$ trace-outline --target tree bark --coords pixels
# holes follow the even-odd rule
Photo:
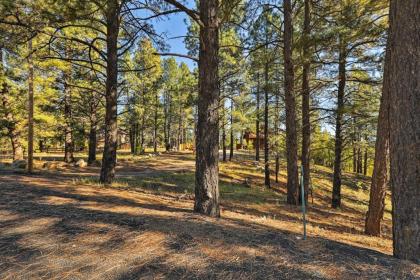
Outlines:
[[[157,146],[158,128],[158,113],[159,99],[158,94],[156,89],[155,96],[155,104],[154,121],[153,139],[153,145],[154,153],[157,153]]]
[[[276,137],[279,137],[280,125],[280,92],[277,92],[277,94],[275,94],[275,117],[274,132]],[[275,148],[275,182],[278,183],[279,172],[280,166],[280,150],[279,152],[280,147],[278,145],[278,141]]]
[[[390,49],[388,44],[386,50],[381,101],[380,106],[377,129],[375,149],[375,154],[374,167],[371,182],[369,205],[369,208],[366,215],[365,226],[365,233],[374,236],[380,236],[381,229],[380,224],[384,214],[387,180],[387,168],[389,153],[389,77]],[[389,39],[390,34],[389,32],[388,37]]]
[[[118,76],[118,64],[117,47],[119,27],[119,9],[117,0],[107,1],[106,21],[107,27],[107,36],[106,40],[107,48],[107,66],[106,73],[107,73],[105,98],[106,100],[105,125],[105,143],[104,147],[102,165],[100,177],[100,182],[106,184],[111,184],[115,174],[117,147],[118,130],[117,125],[117,100],[118,96],[117,92]]]
[[[420,136],[420,44],[420,34],[418,29],[420,20],[420,2],[416,0],[392,0],[390,14],[391,32],[390,99],[389,118],[390,124],[390,179],[392,194],[393,216],[393,240],[394,256],[420,263]]]
[[[169,102],[168,98],[168,94],[169,93],[165,92],[164,99],[164,140],[165,150],[167,151],[169,150],[169,146],[168,131],[167,132],[168,124],[168,102]]]
[[[269,72],[269,66],[267,61],[265,64],[265,73],[264,100],[264,161],[265,187],[270,188],[270,176],[269,155],[269,134],[268,130],[269,122],[268,124],[269,118],[269,90],[268,85],[269,75],[268,70]]]
[[[230,115],[230,148],[229,161],[232,161],[233,157],[234,149],[234,143],[233,126],[233,100],[231,100]]]
[[[168,95],[168,105],[167,118],[167,122],[166,147],[166,151],[167,151],[171,150],[172,146],[171,133],[172,115],[172,100],[170,95]],[[170,94],[169,92],[168,94]]]
[[[34,114],[34,70],[32,56],[33,47],[32,44],[32,38],[28,43],[28,49],[29,53],[28,60],[28,65],[29,69],[28,76],[28,147],[27,170],[28,173],[33,173],[33,155],[34,133],[34,122],[33,118]]]
[[[256,158],[255,156],[256,161],[259,161],[260,159],[260,82],[259,73],[257,73],[257,82],[256,101],[256,144],[254,148],[255,148],[256,152]]]
[[[144,154],[145,152],[145,146],[144,148],[145,140],[145,119],[146,121],[145,111],[143,111],[141,121],[141,127],[139,131],[140,135],[140,143],[139,148],[140,148],[138,152],[140,153],[138,154]],[[144,94],[146,93],[143,93],[143,104],[142,104],[144,108],[146,108],[146,104]]]
[[[129,134],[130,142],[130,151],[133,156],[135,153],[135,148],[134,129],[134,125],[132,124],[130,124]]]
[[[346,48],[340,37],[339,56],[339,71],[338,78],[339,80],[337,98],[336,119],[335,142],[335,151],[334,170],[333,181],[332,202],[331,206],[334,208],[337,208],[341,206],[341,194],[342,160],[342,144],[343,146],[342,131],[343,114],[344,106],[344,97],[346,81]]]
[[[179,152],[181,150],[182,138],[182,128],[183,118],[182,109],[182,105],[181,101],[179,103],[179,111],[178,124],[177,141],[177,148]],[[181,99],[181,94],[179,91],[179,99],[180,101]]]
[[[360,145],[357,150],[357,173],[362,174],[362,168],[363,170],[362,161],[362,151]]]
[[[90,129],[89,134],[88,155],[88,164],[92,164],[96,159],[96,155],[97,137],[97,115],[96,106],[93,104],[91,104],[90,113]]]
[[[357,150],[355,146],[355,141],[353,141],[352,156],[353,169],[353,173],[357,173]]]
[[[225,106],[223,101],[222,112],[223,116],[222,117],[222,161],[225,162],[226,162],[227,157],[226,140],[226,136],[225,119]]]
[[[287,166],[287,204],[298,204],[298,189],[299,185],[298,178],[297,151],[297,140],[296,117],[296,111],[295,113],[296,104],[294,92],[294,69],[292,57],[292,37],[293,33],[292,18],[292,11],[291,0],[283,0],[284,18],[284,50],[283,48],[284,56],[284,86],[285,94],[286,116],[286,132]]]
[[[303,29],[304,35],[304,42],[303,53],[304,59],[302,77],[302,153],[301,157],[303,169],[303,183],[304,187],[305,199],[306,205],[308,198],[309,183],[310,177],[310,138],[311,134],[310,119],[310,90],[309,85],[310,63],[310,48],[309,44],[310,28],[310,0],[305,0],[304,25]],[[300,198],[302,197],[300,193]]]
[[[368,161],[368,147],[365,147],[364,151],[364,155],[363,170],[363,175],[365,176],[367,175]]]
[[[64,80],[66,84],[64,87],[64,116],[65,126],[64,130],[65,136],[64,134],[65,140],[65,147],[64,162],[70,163],[74,161],[74,151],[73,132],[73,128],[71,96],[71,90],[67,84],[69,77],[68,73],[67,72],[64,76]]]
[[[194,211],[200,213],[215,217],[220,217],[219,196],[219,189],[218,160],[219,122],[218,109],[220,92],[218,74],[219,28],[219,20],[218,16],[219,0],[201,0],[199,5],[201,23],[200,31],[199,70],[198,120],[197,126],[196,155],[196,175],[195,198]]]

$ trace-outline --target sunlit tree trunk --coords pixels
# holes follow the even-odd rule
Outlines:
[[[64,87],[64,120],[65,124],[64,133],[65,142],[64,161],[68,163],[70,163],[74,161],[74,152],[73,131],[72,108],[71,91],[70,87],[66,84]],[[65,75],[65,81],[68,81],[69,78],[68,75]]]
[[[367,175],[368,161],[368,149],[366,146],[364,150],[364,155],[363,170],[363,175],[367,176],[365,175]]]
[[[34,151],[33,147],[34,141],[34,69],[32,55],[33,50],[32,39],[28,43],[28,49],[29,53],[28,60],[29,71],[28,80],[28,148],[27,169],[28,173],[33,173],[33,155]]]
[[[389,109],[390,139],[390,181],[392,192],[393,220],[393,240],[394,256],[420,263],[420,105],[420,43],[419,23],[420,19],[420,2],[416,0],[392,0],[390,14],[391,31],[390,44],[391,59],[390,72],[390,105]]]
[[[226,140],[226,136],[225,119],[225,108],[223,103],[222,110],[223,110],[222,113],[223,114],[222,119],[222,161],[225,162],[226,162],[227,157]]]
[[[106,20],[107,30],[107,36],[106,40],[107,50],[107,67],[106,71],[107,75],[105,97],[106,103],[105,110],[105,142],[103,154],[102,167],[100,177],[100,182],[107,184],[111,184],[115,174],[115,168],[116,164],[118,131],[117,124],[117,101],[118,95],[117,91],[118,77],[118,60],[117,49],[119,25],[118,1],[112,0],[107,2]]]
[[[231,100],[230,115],[230,148],[229,161],[232,161],[234,152],[234,143],[233,126],[233,109],[234,103],[233,105],[233,100]]]
[[[219,200],[218,150],[219,142],[219,122],[218,109],[220,92],[219,91],[218,65],[219,53],[219,0],[201,0],[199,5],[200,17],[202,24],[200,28],[199,72],[198,118],[197,127],[196,154],[196,175],[195,198],[194,211],[211,216],[217,217],[220,216]]]
[[[387,182],[387,168],[389,152],[389,75],[390,51],[388,42],[386,53],[383,78],[383,83],[378,122],[376,137],[375,154],[374,167],[371,182],[369,205],[369,208],[366,215],[365,228],[365,233],[370,235],[379,236],[381,231],[380,224],[384,213]]]

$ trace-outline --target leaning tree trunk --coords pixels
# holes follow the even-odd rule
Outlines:
[[[292,37],[293,33],[292,18],[292,11],[291,0],[283,0],[284,18],[284,50],[283,48],[284,56],[284,86],[285,94],[286,116],[286,132],[287,166],[287,204],[298,204],[298,190],[299,184],[298,180],[297,151],[297,139],[296,118],[296,114],[295,110],[296,104],[294,92],[294,72],[292,56]]]
[[[420,263],[420,105],[420,34],[418,29],[420,20],[420,2],[416,0],[392,0],[391,5],[391,31],[390,100],[389,116],[390,126],[390,179],[392,194],[393,216],[393,240],[394,256]]]
[[[309,158],[310,150],[310,138],[311,134],[310,119],[310,90],[309,85],[310,63],[310,51],[309,47],[310,25],[310,0],[305,0],[304,25],[303,29],[304,35],[304,42],[303,53],[304,59],[302,77],[302,153],[301,157],[303,169],[303,181],[305,197],[305,201],[307,204],[308,196],[309,185],[310,175],[310,156]],[[300,199],[302,196],[300,193]]]
[[[365,228],[365,233],[374,236],[380,236],[380,223],[383,217],[385,202],[387,182],[387,168],[389,152],[389,75],[390,51],[388,42],[386,53],[383,78],[383,83],[378,122],[376,138],[375,153],[374,167],[371,182],[369,208],[366,215]]]
[[[218,152],[219,130],[219,118],[218,114],[219,94],[218,65],[219,35],[219,20],[218,16],[219,0],[200,0],[200,18],[202,22],[200,29],[199,73],[198,117],[197,129],[196,152],[196,178],[194,211],[211,216],[220,217],[219,199]]]
[[[27,169],[28,173],[33,173],[33,155],[34,133],[34,118],[33,120],[34,114],[34,70],[32,56],[33,47],[32,46],[32,38],[28,43],[28,49],[29,53],[28,60],[29,71],[28,80],[28,148]]]
[[[331,206],[334,208],[337,208],[341,206],[341,197],[342,157],[342,150],[343,146],[342,131],[343,114],[344,106],[344,98],[346,79],[346,49],[340,38],[339,64],[339,80],[337,100],[336,117],[335,144],[335,151],[334,170],[333,181],[332,202]]]
[[[118,64],[117,46],[119,26],[118,3],[116,0],[108,1],[107,8],[106,22],[107,26],[107,36],[106,40],[107,48],[107,67],[106,72],[107,74],[105,100],[106,98],[105,127],[105,143],[104,147],[102,165],[100,177],[100,182],[106,184],[111,184],[115,174],[117,147],[118,130],[117,125],[117,104]]]

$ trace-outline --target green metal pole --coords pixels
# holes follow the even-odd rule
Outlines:
[[[304,184],[304,173],[303,164],[301,167],[301,204],[302,208],[303,222],[303,230],[304,232],[303,239],[306,239],[306,219],[305,214],[306,210],[305,205],[305,201]]]

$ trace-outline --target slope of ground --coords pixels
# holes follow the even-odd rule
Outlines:
[[[281,173],[280,182],[273,185],[272,191],[261,187],[263,176],[261,169],[247,154],[238,155],[236,161],[220,164],[221,176],[222,218],[216,219],[200,216],[191,211],[193,203],[194,167],[193,155],[186,153],[171,153],[154,157],[119,155],[117,180],[113,187],[106,188],[96,183],[99,167],[78,168],[70,167],[53,170],[39,170],[36,175],[28,176],[9,168],[0,170],[0,279],[376,279],[415,279],[420,276],[419,266],[390,257],[392,247],[388,206],[381,239],[362,235],[364,215],[367,208],[368,192],[362,187],[369,182],[346,173],[345,180],[343,209],[332,211],[329,207],[331,170],[316,166],[313,176],[313,202],[309,206],[308,240],[301,240],[301,215],[298,207],[285,205],[285,174]]]

